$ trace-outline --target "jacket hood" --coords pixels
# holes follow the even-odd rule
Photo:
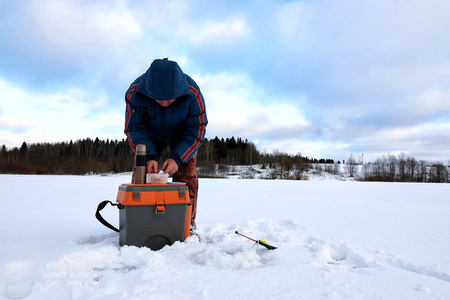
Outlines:
[[[137,91],[155,100],[167,100],[174,99],[189,94],[189,85],[185,75],[176,62],[164,59],[158,59],[153,61],[146,73],[142,76],[142,80],[139,84]]]

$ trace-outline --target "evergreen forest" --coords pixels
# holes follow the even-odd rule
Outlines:
[[[134,152],[126,139],[118,140],[105,140],[85,138],[81,140],[52,143],[36,143],[28,144],[24,141],[20,148],[15,147],[10,149],[3,145],[0,150],[0,173],[25,174],[37,174],[74,175],[132,172]],[[206,139],[198,152],[197,167],[209,167],[217,165],[287,164],[310,163],[334,163],[333,159],[317,159],[288,154],[277,151],[271,154],[261,153],[252,142],[238,137],[224,138],[215,137],[214,139]],[[161,158],[164,159],[168,154],[168,148]]]

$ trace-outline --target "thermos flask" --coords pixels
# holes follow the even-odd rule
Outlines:
[[[145,184],[146,176],[146,167],[147,169],[146,162],[146,145],[144,144],[138,144],[136,148],[135,166],[135,170],[134,183],[137,184]]]

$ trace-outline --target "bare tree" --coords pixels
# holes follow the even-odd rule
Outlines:
[[[399,180],[401,181],[405,181],[407,173],[406,172],[406,161],[407,155],[406,157],[405,153],[401,152],[398,156],[397,158],[398,170]]]
[[[430,169],[430,175],[429,177],[431,182],[442,183],[447,181],[448,174],[447,173],[447,169],[442,163],[438,162],[437,162],[433,164]]]
[[[393,155],[389,155],[388,160],[388,173],[389,181],[394,181],[395,179],[396,172],[397,166],[397,158]]]
[[[352,156],[347,160],[346,165],[346,169],[350,177],[354,177],[356,168],[356,161]]]
[[[418,162],[418,181],[422,182],[426,182],[427,178],[427,162],[422,160]]]
[[[409,181],[414,181],[415,179],[415,173],[418,166],[418,163],[416,159],[415,158],[407,157],[406,160],[406,167],[409,179]]]

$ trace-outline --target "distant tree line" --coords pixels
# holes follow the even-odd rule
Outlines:
[[[0,151],[0,173],[33,174],[50,174],[63,175],[67,174],[82,175],[89,173],[114,173],[130,171],[133,161],[133,151],[126,140],[109,140],[104,141],[97,138],[94,140],[88,138],[86,139],[67,142],[27,144],[25,141],[20,148],[15,147],[9,150],[3,145]]]
[[[375,161],[364,164],[362,172],[362,179],[368,181],[384,181],[415,182],[433,182],[438,183],[449,182],[449,171],[447,167],[440,162],[436,162],[432,163],[424,160],[418,160],[403,153],[398,154],[400,155],[389,155],[378,158]],[[349,170],[353,167],[349,166]]]
[[[134,154],[131,147],[126,139],[119,140],[104,140],[85,138],[87,139],[65,142],[28,144],[24,141],[20,148],[15,147],[9,150],[4,144],[0,150],[0,173],[31,174],[54,174],[58,175],[69,174],[77,175],[127,172],[132,171]],[[318,159],[303,157],[299,154],[294,156],[277,151],[270,154],[259,152],[254,144],[245,139],[232,137],[227,139],[215,137],[214,139],[206,139],[198,152],[198,168],[212,168],[218,165],[245,165],[260,164],[270,167],[275,164],[287,172],[295,166],[311,163],[334,163],[333,159]],[[169,154],[163,154],[163,158]]]
[[[294,177],[301,177],[303,172],[309,169],[311,164],[316,163],[323,163],[334,164],[334,159],[320,159],[304,157],[300,154],[292,155],[275,150],[273,153],[261,153],[254,144],[246,139],[230,137],[225,139],[216,137],[213,139],[206,139],[205,142],[199,150],[198,155],[198,171],[199,177],[222,177],[224,172],[229,171],[227,166],[246,165],[253,165],[257,164],[262,165],[262,169],[267,168],[274,169],[271,173],[273,178],[286,178],[290,176],[291,171],[295,173]]]
[[[132,171],[134,154],[131,147],[126,139],[118,140],[87,139],[65,142],[28,144],[24,141],[20,148],[15,147],[9,150],[4,144],[0,149],[0,173],[74,175],[116,173]],[[212,139],[206,139],[198,152],[198,168],[200,177],[214,177],[221,170],[227,170],[226,166],[249,165],[259,164],[272,170],[271,178],[300,179],[304,178],[304,173],[314,166],[315,170],[338,174],[342,170],[339,166],[340,162],[335,163],[333,159],[320,159],[304,157],[300,154],[292,155],[275,150],[271,153],[261,153],[254,144],[246,139],[230,137],[225,139],[216,137]],[[351,159],[345,163],[345,171],[350,176],[354,176],[366,181],[437,182],[449,182],[449,170],[443,163],[418,160],[403,153],[397,155],[385,155],[361,166]],[[169,155],[168,151],[162,156],[162,160]]]
[[[198,153],[199,166],[206,166],[212,164],[237,165],[270,164],[280,164],[284,165],[293,164],[300,161],[307,163],[334,163],[334,159],[320,159],[304,157],[300,154],[292,155],[275,150],[272,154],[266,153],[261,153],[252,142],[250,142],[246,139],[230,137],[225,139],[216,137],[213,139],[205,139],[205,141]]]

